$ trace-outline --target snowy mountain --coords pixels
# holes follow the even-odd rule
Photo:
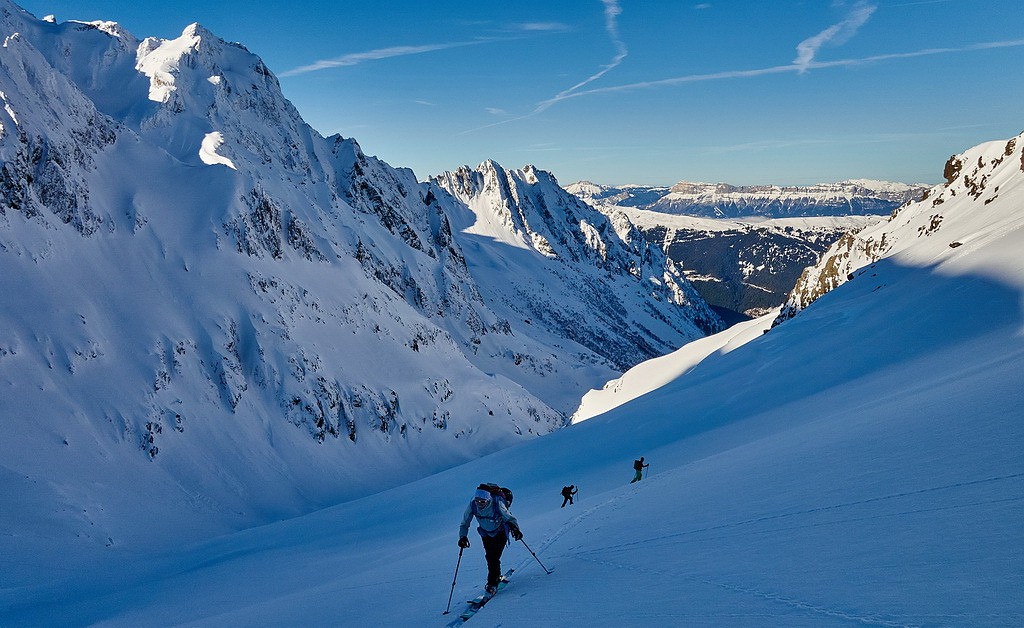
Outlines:
[[[439,187],[363,153],[354,139],[318,136],[282,95],[277,80],[257,56],[193,23],[177,39],[137,39],[115,23],[38,20],[7,0],[0,0],[0,29],[5,41],[0,60],[0,292],[0,460],[5,489],[0,531],[5,556],[24,562],[62,537],[68,560],[97,548],[154,548],[263,523],[377,491],[562,427],[581,393],[629,366],[715,329],[719,322],[672,267],[629,229],[594,217],[546,234],[557,259],[538,245],[523,262],[518,246],[478,242],[478,235],[458,233],[475,213]],[[532,283],[551,291],[513,304],[509,288],[484,286],[502,266],[539,274]],[[608,310],[595,321],[572,320],[600,301]],[[603,296],[605,282],[624,296]],[[581,245],[564,249],[560,237]]]
[[[593,205],[612,205],[634,207],[663,213],[718,218],[761,216],[772,218],[820,216],[886,215],[905,202],[916,199],[930,186],[920,184],[910,185],[901,183],[858,179],[806,186],[738,186],[722,183],[702,183],[680,182],[668,188],[662,187],[631,186],[613,187],[584,182],[570,184],[566,189]]]
[[[893,248],[769,333],[770,315],[700,341],[625,375],[615,391],[626,404],[605,399],[599,416],[409,484],[282,522],[163,552],[113,546],[71,570],[78,546],[61,539],[28,556],[3,553],[0,622],[9,625],[448,625],[453,615],[441,616],[450,595],[454,614],[482,588],[486,571],[478,535],[462,555],[456,545],[458,523],[477,483],[492,480],[515,490],[514,512],[526,537],[504,550],[503,565],[516,568],[509,585],[472,619],[474,626],[638,625],[815,626],[1019,625],[1024,614],[1019,568],[1024,558],[1024,457],[1024,334],[1024,166],[1022,137],[973,148],[950,162],[950,181],[876,230]],[[650,465],[647,478],[631,485],[631,461],[643,454]],[[580,488],[577,504],[560,509],[560,488],[571,483]],[[4,508],[1,515],[31,529],[32,514]],[[5,487],[19,478],[5,471]]]
[[[759,317],[783,304],[805,267],[814,265],[829,246],[848,232],[883,220],[876,216],[844,216],[770,219],[715,219],[673,215],[633,208],[602,206],[602,211],[624,212],[649,241],[657,243],[680,268],[703,298],[721,314],[734,320]]]
[[[789,297],[775,324],[792,317],[823,295],[849,280],[870,273],[868,266],[883,258],[894,257],[933,261],[943,258],[968,242],[999,237],[1020,217],[1012,211],[1000,214],[999,207],[1007,203],[1011,210],[1020,208],[1019,199],[996,203],[1020,183],[1020,172],[1024,170],[1024,158],[1016,158],[1023,140],[1018,136],[1007,141],[986,143],[949,159],[942,173],[947,182],[928,189],[920,201],[900,207],[885,222],[845,235],[824,254],[820,263],[804,271]]]
[[[578,181],[565,186],[566,190],[593,206],[601,206],[606,205],[626,207],[646,208],[655,203],[667,194],[671,188],[667,187],[632,185],[626,185],[617,187],[598,184],[587,181]]]
[[[622,212],[606,216],[562,189],[551,174],[528,165],[521,170],[507,170],[491,160],[474,169],[466,167],[431,178],[431,182],[449,193],[457,236],[467,254],[471,271],[499,314],[509,320],[521,320],[537,333],[567,337],[619,371],[644,360],[668,352],[691,340],[721,329],[722,323],[675,266],[656,246],[651,246]],[[459,218],[457,207],[468,207],[470,211]]]

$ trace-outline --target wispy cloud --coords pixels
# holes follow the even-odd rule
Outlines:
[[[298,75],[336,67],[352,66],[371,61],[403,56],[420,54],[461,47],[477,45],[497,41],[492,38],[455,42],[414,46],[396,46],[355,53],[351,53],[330,59],[317,61],[311,64],[292,69],[281,73],[280,76],[285,77]]]
[[[581,89],[620,63],[628,51],[619,38],[615,19],[621,11],[616,0],[603,0],[606,7],[606,22],[609,33],[620,48],[620,54],[600,72],[547,100],[540,102],[531,112],[464,131],[460,134],[466,134],[530,118],[561,101],[586,96],[624,92],[702,82],[760,77],[774,74],[801,73],[812,70],[855,66],[894,60],[1024,46],[1024,39],[985,42],[959,47],[939,47],[899,53],[880,54],[865,57],[827,61],[816,61],[815,57],[819,48],[827,43],[838,44],[848,40],[872,15],[877,8],[864,2],[858,2],[846,19],[813,37],[806,39],[799,45],[797,58],[790,64],[750,69],[731,70],[702,74],[696,74],[597,88]]]
[[[844,43],[854,36],[859,29],[871,16],[877,7],[862,1],[856,3],[848,16],[842,21],[801,42],[797,46],[797,56],[793,62],[794,65],[799,67],[801,72],[806,71],[812,63],[819,49],[827,44],[838,45]]]
[[[1002,41],[986,42],[959,47],[932,48],[909,52],[884,54],[854,59],[847,59],[824,62],[811,61],[806,66],[793,64],[746,70],[733,70],[704,74],[696,74],[651,81],[647,81],[575,92],[565,97],[570,98],[606,93],[622,92],[699,82],[757,77],[774,74],[791,73],[798,73],[808,69],[822,69],[853,66],[885,61],[946,54],[963,53],[984,50],[1024,46],[1024,39]]]
[[[710,9],[713,5],[709,3],[701,3],[694,6],[694,8],[698,10],[703,10]]]
[[[520,23],[512,25],[514,30],[532,32],[564,32],[572,29],[567,25],[562,23],[552,22],[533,22],[529,23]]]
[[[507,116],[508,112],[506,110],[499,108],[489,107],[485,109],[489,114],[497,116]]]

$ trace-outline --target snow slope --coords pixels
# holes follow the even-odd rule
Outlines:
[[[714,353],[723,354],[750,341],[770,329],[775,313],[756,319],[739,323],[720,333],[691,342],[672,353],[649,360],[634,367],[615,380],[608,381],[603,388],[589,391],[584,397],[572,417],[574,424],[602,414],[647,393],[662,387],[682,376]]]
[[[520,543],[506,550],[505,565],[518,568],[510,586],[473,619],[471,626],[850,625],[1019,625],[1024,621],[1022,521],[1024,517],[1024,307],[1024,181],[1019,140],[989,179],[1001,186],[996,201],[959,194],[942,205],[943,222],[962,245],[951,249],[942,233],[913,238],[898,254],[876,260],[870,272],[836,288],[784,323],[727,352],[713,352],[692,367],[665,366],[683,375],[598,417],[407,485],[300,517],[171,552],[143,555],[114,548],[88,568],[61,570],[59,546],[39,554],[37,564],[5,563],[0,618],[5,625],[90,624],[114,626],[295,624],[441,626],[458,554],[455,542],[459,517],[478,481],[496,481],[516,490],[514,508],[530,546],[554,573],[546,575]],[[480,590],[484,576],[482,550],[476,537],[461,562],[452,607]],[[651,465],[647,480],[629,485],[632,459],[643,454]],[[580,487],[579,503],[561,510],[558,490],[570,482]]]

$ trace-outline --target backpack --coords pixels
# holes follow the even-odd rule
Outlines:
[[[635,460],[634,463],[633,468],[638,471],[641,470],[643,466],[640,460]]]
[[[499,502],[503,503],[507,509],[513,501],[513,495],[510,489],[491,483],[483,483],[478,486],[478,490],[483,490],[489,492],[496,503]],[[474,499],[471,503],[472,512],[478,518],[486,518],[501,524],[504,528],[505,533],[508,538],[507,543],[511,544],[510,534],[508,524],[504,520],[497,507],[491,508],[491,516],[487,517],[482,517],[478,509]]]
[[[483,483],[478,486],[478,490],[484,490],[489,492],[493,498],[502,500],[507,509],[510,506],[513,500],[513,494],[510,489],[491,483]]]

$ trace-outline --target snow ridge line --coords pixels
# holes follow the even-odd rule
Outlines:
[[[919,495],[948,489],[965,487],[1006,480],[1016,479],[1024,477],[1024,473],[1012,474],[962,482],[876,497],[867,499],[771,515],[685,531],[630,542],[600,549],[619,549],[646,544],[651,542],[706,532],[737,527],[803,515],[825,512],[860,505]],[[560,535],[568,528],[564,528],[555,535]],[[608,501],[615,501],[617,497]],[[588,516],[589,512],[581,516]]]
[[[809,611],[817,614],[865,624],[898,628],[910,628],[920,626],[920,624],[909,624],[883,619],[875,615],[860,615],[839,609],[822,606],[794,598],[753,588],[737,586],[719,582],[696,576],[681,576],[676,573],[668,573],[648,567],[625,565],[597,559],[578,556],[578,559],[615,568],[635,571],[668,578],[681,578],[742,594],[751,595],[799,609]]]

